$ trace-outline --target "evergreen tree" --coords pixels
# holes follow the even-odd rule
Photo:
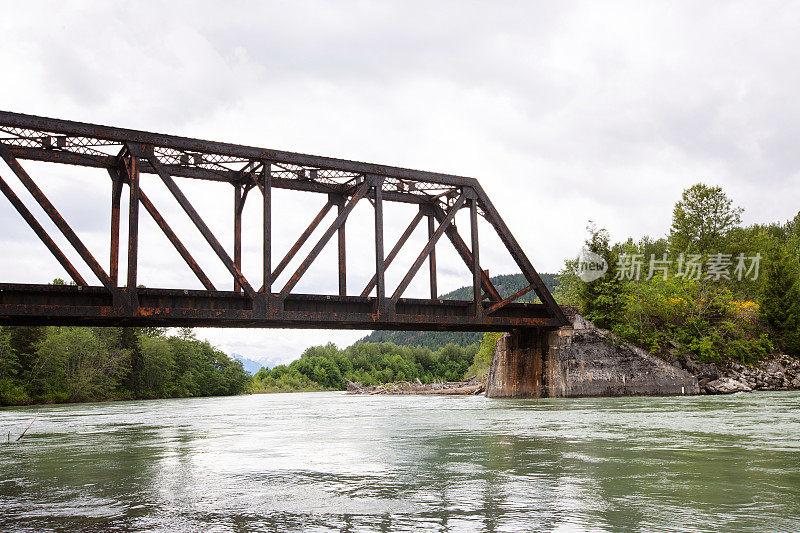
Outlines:
[[[611,250],[609,234],[605,229],[599,229],[591,222],[587,228],[589,236],[585,243],[587,249],[605,260],[609,267],[605,275],[593,281],[582,283],[578,289],[582,312],[584,316],[602,328],[611,329],[622,321],[625,309],[624,294],[624,287],[621,281],[616,278],[613,269],[617,262],[617,255]]]
[[[800,278],[798,261],[786,251],[784,247],[777,245],[770,250],[763,270],[764,282],[760,305],[760,312],[762,317],[768,325],[775,333],[779,342],[786,352],[795,355],[800,355]]]

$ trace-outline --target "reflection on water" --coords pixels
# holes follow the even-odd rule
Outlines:
[[[710,531],[800,531],[800,393],[765,393],[724,397],[620,398],[568,400],[491,400],[480,397],[355,397],[332,392],[202,399],[145,401],[41,407],[39,419],[20,443],[12,442],[32,418],[35,408],[0,409],[0,529],[219,531],[267,530],[432,531]]]

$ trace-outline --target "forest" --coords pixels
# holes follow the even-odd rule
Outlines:
[[[391,343],[370,343],[360,342],[341,350],[333,344],[311,347],[305,350],[301,357],[287,365],[280,365],[270,369],[262,369],[254,376],[252,392],[279,392],[299,390],[309,391],[335,389],[345,389],[348,381],[361,383],[368,386],[387,382],[420,380],[423,384],[438,381],[460,381],[472,370],[478,373],[478,369],[473,367],[480,349],[476,343],[465,347],[448,344],[436,350],[419,346],[401,346]]]
[[[206,341],[198,340],[190,329],[179,329],[177,335],[167,336],[162,328],[108,327],[104,328],[47,326],[43,327],[6,326],[0,329],[0,405],[7,405],[200,396],[232,395],[246,392],[252,379],[244,371],[240,362],[235,361]]]

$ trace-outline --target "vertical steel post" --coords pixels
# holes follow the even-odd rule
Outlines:
[[[263,284],[262,289],[268,299],[271,294],[271,186],[272,182],[271,167],[270,163],[264,163],[262,172],[263,176],[263,244]]]
[[[346,296],[347,292],[346,285],[346,243],[345,230],[346,220],[338,230],[338,274],[339,296]],[[344,207],[344,197],[342,201],[337,204],[338,208],[337,212],[340,214]]]
[[[242,187],[240,183],[236,183],[234,186],[234,244],[233,261],[235,266],[241,271],[241,241],[242,219]],[[238,281],[234,276],[234,292],[241,292],[242,288]]]
[[[429,265],[430,295],[431,299],[438,299],[437,279],[436,252],[435,245],[431,250],[428,259]],[[429,212],[428,217],[428,238],[430,240],[435,232],[435,218],[433,214]]]
[[[110,239],[110,267],[109,276],[115,286],[118,286],[119,254],[120,222],[120,210],[122,187],[122,181],[119,177],[112,174],[112,195]]]
[[[127,288],[130,305],[132,309],[138,308],[137,284],[138,252],[138,212],[140,199],[139,198],[139,160],[131,154],[127,159],[130,194],[128,229],[128,256],[127,279]]]
[[[483,315],[482,300],[481,271],[479,259],[478,219],[477,206],[477,198],[473,196],[470,202],[471,249],[472,257],[473,291],[473,300],[475,316],[479,317]]]
[[[379,177],[374,177],[374,204],[375,226],[376,281],[376,293],[377,309],[379,314],[385,312],[386,308],[384,266],[383,219],[382,186],[383,179]]]

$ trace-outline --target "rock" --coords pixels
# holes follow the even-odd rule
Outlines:
[[[694,360],[691,353],[681,352],[676,354],[675,358],[679,366],[685,370],[697,376],[698,370],[698,364]]]
[[[800,389],[800,376],[795,378],[794,378],[791,383],[791,386],[794,388]]]
[[[716,380],[709,382],[705,385],[705,390],[710,394],[728,394],[738,392],[749,392],[753,389],[745,384],[731,378],[723,377]]]
[[[587,330],[596,328],[592,322],[584,318],[583,316],[576,314],[572,319],[572,330]]]
[[[772,360],[766,365],[764,369],[767,373],[772,374],[783,373],[785,370],[782,364],[777,360]]]

